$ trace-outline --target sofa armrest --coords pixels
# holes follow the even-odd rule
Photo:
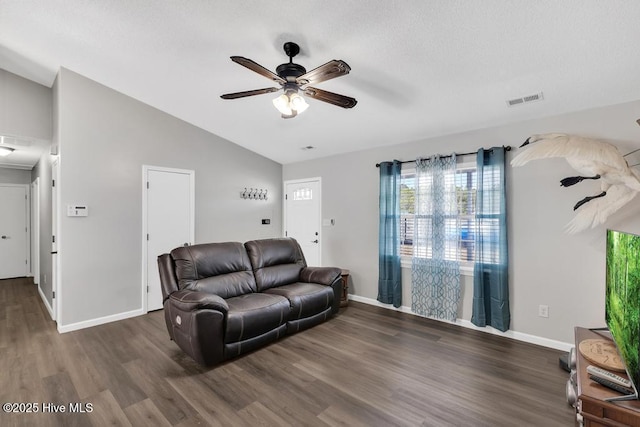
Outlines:
[[[170,335],[180,348],[197,362],[204,365],[209,365],[221,362],[224,358],[225,319],[228,312],[228,303],[218,295],[184,289],[172,293],[165,303],[165,316]]]
[[[301,270],[300,275],[300,282],[323,284],[321,285],[332,286],[341,276],[342,271],[340,268],[330,267],[306,267]]]
[[[224,299],[217,295],[208,293],[184,289],[173,293],[169,297],[169,302],[177,308],[186,312],[202,309],[211,309],[216,310],[226,315],[229,308],[227,303]]]
[[[333,314],[338,313],[340,301],[342,293],[342,271],[340,268],[330,267],[306,267],[301,270],[300,277],[300,282],[314,283],[329,286],[333,289],[333,293],[334,295],[331,310]]]

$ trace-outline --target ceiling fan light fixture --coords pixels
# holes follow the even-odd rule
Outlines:
[[[0,146],[0,157],[5,157],[12,153],[15,150],[12,148],[4,146]]]
[[[292,93],[289,97],[291,109],[297,111],[297,113],[301,113],[305,111],[308,107],[309,106],[303,97],[301,96],[297,93]]]
[[[288,90],[287,91],[273,100],[273,104],[276,108],[281,113],[283,118],[290,118],[294,117],[298,114],[304,112],[309,106],[303,97],[299,95],[296,91]]]
[[[282,94],[273,100],[273,104],[279,112],[283,115],[290,115],[292,114],[292,110],[290,105],[289,104],[289,98],[286,94]]]

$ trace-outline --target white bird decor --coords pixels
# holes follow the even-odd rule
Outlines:
[[[534,135],[530,136],[521,147],[528,146],[526,150],[514,157],[511,162],[511,166],[521,166],[533,160],[548,158],[565,158],[571,167],[578,172],[580,176],[568,177],[560,181],[562,187],[568,187],[579,183],[584,180],[601,180],[601,192],[595,195],[586,197],[575,204],[574,208],[577,212],[575,216],[567,225],[565,229],[569,234],[577,233],[586,229],[595,227],[605,222],[608,217],[632,200],[640,190],[640,174],[629,167],[628,163],[615,146],[610,143],[578,136],[556,133]]]

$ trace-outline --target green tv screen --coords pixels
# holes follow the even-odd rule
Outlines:
[[[640,375],[638,359],[640,350],[640,236],[608,229],[607,234],[606,263],[606,287],[605,310],[606,322],[623,360],[626,365],[627,371],[637,391],[640,379]]]

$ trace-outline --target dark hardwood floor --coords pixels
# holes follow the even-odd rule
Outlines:
[[[330,321],[213,368],[203,368],[190,359],[168,338],[162,311],[118,322],[59,335],[30,279],[0,280],[0,403],[11,402],[38,405],[38,413],[0,413],[1,426],[101,426],[105,425],[152,426],[454,426],[573,426],[574,415],[565,398],[565,384],[568,374],[558,367],[560,352],[446,324],[352,302]],[[51,412],[64,407],[66,412]]]

